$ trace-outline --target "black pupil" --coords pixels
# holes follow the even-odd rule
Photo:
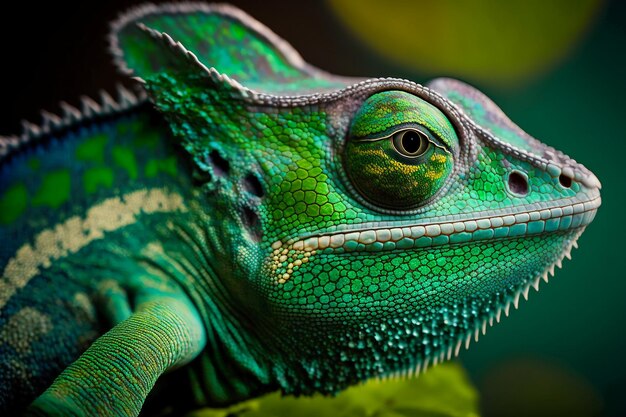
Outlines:
[[[421,136],[417,132],[413,131],[408,131],[403,135],[401,143],[403,147],[407,153],[412,154],[416,153],[420,148],[422,140]]]

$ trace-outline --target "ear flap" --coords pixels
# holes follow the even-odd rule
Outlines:
[[[159,5],[145,5],[126,13],[112,24],[111,49],[118,67],[122,72],[146,79],[153,75],[175,71],[193,71],[202,72],[211,67],[244,85],[247,89],[274,95],[287,94],[292,95],[340,89],[355,82],[351,79],[331,76],[307,64],[293,48],[261,24],[236,8],[225,5],[209,5],[201,3],[167,3]],[[168,44],[169,48],[162,47]]]
[[[493,134],[500,140],[516,147],[520,149],[525,150],[541,155],[545,147],[511,121],[497,105],[481,92],[473,87],[467,84],[457,80],[448,78],[438,78],[428,82],[427,87],[439,93],[454,103],[469,116],[474,121],[480,126]]]

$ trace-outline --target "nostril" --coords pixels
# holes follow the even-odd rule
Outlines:
[[[572,185],[572,179],[570,176],[563,174],[562,173],[559,177],[559,183],[565,188],[570,188]]]
[[[512,193],[518,196],[526,196],[529,190],[528,181],[526,177],[522,172],[514,171],[509,174],[508,181],[508,187],[511,192]]]

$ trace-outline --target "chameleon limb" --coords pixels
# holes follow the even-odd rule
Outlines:
[[[167,370],[190,362],[205,346],[205,332],[198,313],[188,300],[169,295],[163,296],[148,295],[138,306],[136,312],[101,337],[55,380],[52,386],[33,402],[27,412],[26,416],[137,416],[147,396],[159,376]]]

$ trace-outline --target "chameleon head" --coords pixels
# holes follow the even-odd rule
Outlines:
[[[344,97],[322,110],[330,123],[328,140],[319,144],[320,156],[301,172],[295,159],[273,187],[280,216],[275,216],[266,261],[257,281],[271,307],[273,319],[303,356],[308,355],[313,370],[336,375],[338,385],[374,376],[409,375],[458,354],[460,348],[519,304],[519,299],[549,277],[570,251],[600,205],[599,180],[586,168],[521,131],[491,101],[467,84],[442,78],[426,88],[383,80],[343,115],[337,113],[350,107],[355,97]]]
[[[226,9],[209,9],[229,16],[228,24],[242,26],[200,39],[199,57],[165,33],[140,25],[120,34],[121,44],[126,36],[153,40],[165,52],[147,61],[136,58],[132,42],[127,51],[156,106],[193,159],[194,169],[209,173],[212,180],[198,189],[200,210],[208,213],[217,263],[212,267],[228,294],[229,303],[261,351],[271,358],[275,379],[286,393],[333,392],[371,377],[413,373],[451,356],[505,313],[560,264],[600,206],[599,181],[591,172],[560,152],[535,140],[510,121],[495,104],[470,86],[450,79],[438,79],[425,86],[398,79],[362,80],[331,76],[304,63],[290,47],[250,18]],[[238,55],[241,47],[230,48],[228,32],[248,43],[248,55]],[[202,42],[208,38],[228,42],[214,55]],[[200,62],[232,69],[228,77]],[[178,25],[168,21],[164,27],[175,36]],[[181,30],[181,39],[191,35]]]

